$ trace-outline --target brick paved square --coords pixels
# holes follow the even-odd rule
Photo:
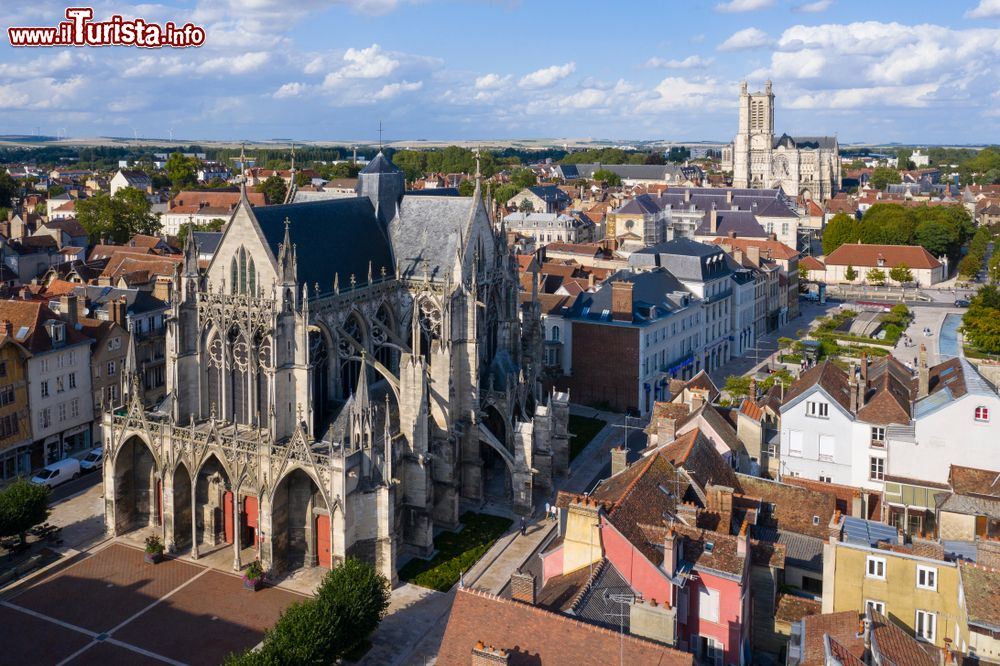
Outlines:
[[[94,645],[67,663],[72,666],[164,666],[164,662],[107,642],[102,642]]]
[[[91,642],[91,638],[81,633],[60,627],[47,621],[4,606],[0,607],[0,664],[16,664],[21,665],[58,663]]]

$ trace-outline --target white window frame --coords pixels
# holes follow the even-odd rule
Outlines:
[[[875,611],[885,616],[885,602],[877,600],[869,599],[865,599],[865,608],[871,607]]]
[[[916,578],[916,587],[919,589],[937,591],[937,579],[938,571],[936,567],[921,565],[917,565]],[[924,583],[920,582],[923,577]]]
[[[822,461],[833,461],[835,456],[836,446],[836,439],[834,435],[819,434],[817,443],[818,447],[818,459]],[[830,448],[824,447],[824,442],[830,444]]]
[[[917,609],[915,613],[914,631],[916,639],[934,643],[936,638],[936,627],[937,613],[921,609]]]
[[[876,481],[884,481],[885,473],[885,458],[877,456],[870,456],[869,465],[869,480]],[[874,460],[881,461],[878,471],[872,469]]]
[[[705,587],[702,587],[699,591],[699,619],[718,624],[720,620],[721,608],[720,610],[721,598],[720,591]]]
[[[866,568],[865,577],[880,580],[886,580],[886,570],[887,562],[886,558],[868,555],[866,558]]]
[[[788,455],[795,457],[802,457],[803,453],[803,449],[802,444],[804,435],[803,431],[793,430],[788,430]],[[798,449],[794,446],[796,435],[798,438]]]
[[[807,401],[805,413],[807,417],[825,419],[829,418],[829,404],[825,402],[815,401]]]
[[[990,420],[989,411],[989,407],[982,405],[977,405],[974,411],[974,421],[982,423],[988,423]]]

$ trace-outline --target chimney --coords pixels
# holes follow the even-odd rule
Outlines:
[[[919,349],[918,366],[918,397],[922,398],[927,396],[929,392],[929,371],[927,359],[927,350],[925,344],[921,344]]]
[[[837,508],[828,526],[828,535],[830,543],[839,542],[841,535],[844,521],[840,510]]]
[[[172,280],[169,276],[161,275],[156,277],[152,293],[153,297],[165,302],[169,303],[172,289]]]
[[[730,230],[728,233],[728,237],[731,239],[736,239],[737,237],[737,232],[734,230]]]
[[[481,640],[472,648],[471,662],[471,666],[499,666],[509,664],[509,654],[504,650],[485,645]]]
[[[757,381],[755,377],[751,377],[749,384],[749,396],[752,400],[756,401],[758,394],[758,386]]]
[[[753,245],[749,245],[747,248],[747,256],[751,263],[756,266],[760,266],[760,247]]]
[[[741,525],[739,533],[737,537],[737,555],[741,557],[745,557],[749,548],[748,523],[745,518]]]
[[[691,196],[691,194],[690,189],[685,188],[684,193],[684,202],[690,202]]]
[[[709,212],[710,232],[713,236],[717,234],[718,228],[717,212],[713,202],[713,207]]]
[[[627,449],[624,445],[611,449],[611,475],[613,476],[626,469],[627,467]]]
[[[850,406],[850,411],[852,414],[856,414],[859,407],[859,403],[858,394],[859,394],[858,385],[856,374],[856,368],[854,362],[852,361],[849,368],[848,387]]]
[[[677,572],[679,564],[683,558],[683,537],[677,534],[671,526],[664,541],[664,553],[663,568],[667,575],[672,578]]]
[[[123,327],[127,329],[127,300],[125,296],[122,296],[114,300],[109,304],[111,320]]]
[[[777,236],[775,232],[771,232],[768,236],[769,240],[774,241],[778,240],[777,239]]]
[[[536,604],[535,589],[535,578],[531,573],[516,571],[510,577],[511,599],[532,605]]]
[[[632,298],[632,293],[633,285],[630,281],[617,280],[612,283],[612,317],[613,321],[626,322],[631,322],[633,317]]]
[[[733,201],[733,193],[731,189],[726,190],[726,202],[731,204]]]
[[[735,261],[742,266],[743,258],[743,254],[742,250],[734,248],[732,255]]]
[[[77,323],[78,311],[77,296],[74,294],[65,294],[60,297],[60,312],[61,318],[65,321],[68,326],[75,328]]]
[[[698,392],[692,392],[691,397],[691,411],[695,412],[702,408],[705,404],[706,400],[705,396]]]
[[[708,509],[713,512],[717,513],[721,516],[731,516],[732,512],[733,497],[734,489],[727,486],[710,485],[707,489]],[[728,527],[725,527],[725,533],[729,532]]]
[[[12,322],[8,319],[4,319],[0,324],[0,335],[5,336],[11,336],[13,331]]]

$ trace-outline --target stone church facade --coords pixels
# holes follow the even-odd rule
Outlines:
[[[554,477],[568,471],[568,395],[539,388],[543,336],[537,302],[519,305],[516,267],[501,221],[493,221],[477,185],[473,198],[405,194],[403,174],[381,153],[359,174],[358,197],[252,208],[243,196],[207,269],[199,272],[194,234],[188,236],[184,263],[175,278],[167,335],[167,397],[153,409],[142,409],[139,383],[129,382],[122,406],[104,415],[106,526],[112,535],[154,527],[170,550],[198,555],[231,546],[235,570],[257,556],[267,570],[283,571],[312,566],[330,567],[353,555],[371,562],[394,583],[397,561],[431,553],[434,526],[456,527],[463,500],[476,505],[490,497],[510,502],[518,513],[531,512],[533,491],[551,489]]]
[[[822,201],[832,198],[841,187],[841,170],[837,137],[820,136],[794,137],[784,134],[776,138],[774,134],[774,94],[769,80],[763,92],[748,93],[746,81],[742,83],[739,101],[739,129],[733,143],[723,148],[722,168],[733,173],[733,188],[773,189],[781,188],[787,196]]]

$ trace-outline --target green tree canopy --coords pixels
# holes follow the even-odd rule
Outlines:
[[[273,174],[256,186],[256,191],[264,194],[269,205],[278,204],[283,203],[287,192],[287,186],[284,180],[278,174]]]
[[[867,244],[910,245],[916,226],[916,217],[913,211],[897,204],[877,204],[872,206],[865,212],[861,222],[861,242]]]
[[[512,171],[510,178],[512,183],[521,189],[533,186],[537,184],[537,178],[534,173],[529,169],[523,168],[519,168]]]
[[[841,212],[836,214],[828,223],[823,231],[822,244],[824,254],[828,255],[844,244],[859,242],[861,232],[861,223],[852,216]]]
[[[872,285],[883,285],[886,279],[885,272],[879,268],[869,269],[865,279]]]
[[[871,186],[878,190],[884,190],[889,183],[897,184],[902,182],[900,173],[895,169],[884,167],[880,167],[873,170],[870,180]]]
[[[474,195],[475,185],[474,181],[470,180],[465,180],[460,183],[458,187],[458,191],[460,196],[470,196]]]
[[[178,232],[177,238],[182,247],[193,226],[193,231],[200,232],[216,232],[221,230],[226,224],[226,220],[219,218],[215,218],[204,224],[182,224]]]
[[[17,197],[20,192],[20,187],[16,181],[5,171],[0,171],[0,207],[8,208],[11,207],[13,198]]]
[[[971,253],[962,258],[963,259],[959,262],[958,269],[959,275],[966,278],[971,279],[976,277],[982,268],[982,258],[979,256]]]
[[[981,351],[993,354],[1000,354],[1000,292],[996,285],[987,285],[980,288],[976,295],[970,302],[970,306],[963,317],[962,331],[967,341]]]
[[[123,243],[136,234],[157,235],[160,230],[160,223],[151,213],[151,205],[144,192],[126,186],[120,189],[112,196],[102,192],[88,199],[79,200],[76,205],[77,219],[93,241],[105,238],[116,243]]]
[[[25,543],[26,532],[33,527],[44,522],[49,514],[48,506],[50,494],[50,490],[47,486],[34,484],[24,479],[19,479],[0,492],[0,537],[19,536],[22,543]]]
[[[282,666],[286,664],[321,666],[337,663],[349,652],[373,633],[384,616],[389,604],[390,594],[388,581],[368,564],[351,557],[326,574],[314,598],[291,606],[284,612],[274,627],[266,634],[261,649],[231,657],[225,662],[227,666]]]
[[[597,182],[601,182],[613,187],[621,185],[621,176],[606,169],[599,169],[592,174],[592,179]]]
[[[180,152],[174,152],[169,155],[164,167],[164,170],[169,178],[174,189],[178,190],[188,187],[194,186],[197,182],[197,173],[200,166],[199,159],[192,157],[186,157]]]
[[[912,272],[905,263],[902,262],[889,270],[889,276],[892,280],[898,283],[906,283],[914,281]]]
[[[493,195],[495,200],[502,205],[506,206],[508,202],[516,196],[520,192],[520,188],[511,183],[507,183],[500,186],[494,190]]]
[[[847,265],[844,276],[847,281],[852,282],[857,279],[858,273],[856,269],[851,265]]]

